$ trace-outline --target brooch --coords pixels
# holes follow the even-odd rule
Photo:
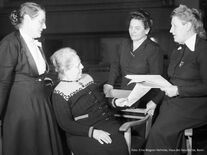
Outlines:
[[[179,50],[183,49],[182,48],[182,46],[180,46],[176,49]]]
[[[179,65],[179,67],[182,67],[184,63],[182,60]]]

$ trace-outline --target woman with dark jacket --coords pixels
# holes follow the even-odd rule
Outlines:
[[[34,39],[41,37],[41,32],[46,28],[45,21],[46,23],[45,9],[38,4],[30,2],[25,3],[21,4],[18,10],[12,11],[10,18],[11,22],[17,30],[6,36],[0,43],[0,113],[3,124],[3,155],[62,155],[62,149],[55,119],[52,110],[49,93],[45,83],[45,78],[49,69],[43,52],[41,47],[41,43]]]
[[[150,154],[157,155],[171,155],[175,154],[179,155],[183,153],[182,150],[186,151],[183,144],[185,143],[184,130],[190,128],[195,128],[207,124],[207,74],[206,70],[207,62],[207,51],[206,53],[207,46],[207,42],[202,38],[205,38],[205,30],[204,30],[201,16],[198,10],[189,8],[184,5],[181,5],[174,10],[171,15],[171,27],[170,31],[174,37],[174,41],[180,44],[173,52],[171,56],[168,71],[168,75],[173,86],[161,88],[166,94],[164,100],[160,108],[160,112],[151,130],[146,147],[146,155]]]
[[[163,56],[160,48],[158,44],[151,40],[148,35],[151,29],[152,25],[152,20],[148,12],[140,9],[139,11],[131,12],[130,17],[129,27],[128,32],[129,30],[130,39],[126,39],[121,42],[116,56],[112,62],[110,69],[109,77],[107,82],[104,86],[104,92],[106,95],[111,94],[115,83],[118,77],[121,75],[121,89],[126,89],[131,90],[135,87],[134,83],[128,85],[130,80],[125,77],[127,75],[136,75],[155,74],[162,75],[163,69]],[[159,92],[153,89],[145,95],[137,104],[141,103],[144,105],[148,103],[149,101],[157,103],[160,101]]]

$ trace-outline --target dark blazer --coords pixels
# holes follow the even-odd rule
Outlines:
[[[163,70],[163,63],[162,65],[163,60],[163,56],[160,48],[159,45],[147,38],[133,53],[132,50],[132,42],[129,40],[123,40],[120,44],[117,55],[116,56],[112,62],[108,82],[108,84],[114,85],[116,78],[120,75],[122,75],[122,88],[127,88],[127,83],[128,85],[129,80],[125,78],[126,75],[131,74],[162,74]]]
[[[34,60],[26,44],[19,31],[16,31],[6,36],[0,43],[0,70],[0,116],[2,111],[3,107],[6,102],[9,92],[17,74],[26,75],[30,77],[34,77],[34,78],[39,76],[37,68]],[[44,58],[46,58],[44,54],[41,49],[41,51]],[[47,69],[49,69],[48,66],[47,64]]]
[[[186,140],[184,134],[184,130],[190,128],[196,128],[201,126],[207,124],[207,74],[206,70],[207,64],[207,42],[197,36],[196,38],[195,51],[190,51],[189,47],[183,48],[178,48],[172,52],[172,53],[168,70],[170,81],[174,85],[178,86],[179,95],[175,97],[167,97],[166,95],[164,100],[160,107],[160,112],[153,125],[150,132],[146,146],[146,149],[177,149],[179,152],[167,152],[170,154],[181,154],[180,149],[186,149],[182,147],[186,145]],[[167,153],[156,151],[152,154],[158,155],[164,155]],[[151,154],[150,152],[145,152],[145,155]]]
[[[196,41],[195,47],[195,51],[191,51],[187,46],[184,51],[176,50],[172,53],[168,70],[168,74],[170,78],[170,82],[174,85],[178,86],[179,96],[174,98],[171,98],[169,101],[174,103],[175,105],[179,105],[181,109],[185,109],[182,113],[196,119],[200,119],[207,120],[207,74],[206,70],[207,64],[207,42],[197,36]]]
[[[158,44],[152,41],[151,39],[147,38],[136,50],[132,52],[132,41],[128,39],[126,39],[121,42],[116,56],[112,62],[110,69],[109,78],[107,83],[113,85],[116,81],[117,77],[121,75],[122,79],[121,86],[122,89],[129,89],[129,90],[133,89],[133,88],[135,84],[132,84],[128,85],[129,79],[125,78],[126,75],[131,74],[131,75],[136,74],[134,75],[155,74],[162,75],[163,71],[163,55],[161,50]],[[144,104],[153,98],[154,98],[154,102],[159,102],[159,101],[161,97],[156,97],[157,95],[157,91],[150,91],[150,92],[146,94],[145,98],[144,99],[143,97],[141,102],[145,102]]]

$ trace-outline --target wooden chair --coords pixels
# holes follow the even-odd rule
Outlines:
[[[131,147],[131,141],[132,137],[131,130],[132,127],[137,126],[144,124],[146,125],[145,136],[145,138],[146,140],[150,131],[152,120],[152,116],[150,115],[144,115],[145,113],[145,109],[125,109],[127,110],[122,110],[121,113],[115,115],[115,116],[119,117],[135,119],[137,120],[127,122],[121,125],[121,126],[119,129],[119,130],[124,132],[124,136],[127,143],[128,148],[130,155],[132,151],[133,151]],[[193,130],[191,127],[190,129],[186,129],[184,132],[185,138],[186,136],[186,147],[187,155],[192,155],[192,142]]]
[[[133,150],[132,145],[132,133],[131,131],[132,127],[138,126],[144,124],[145,124],[146,127],[145,134],[144,138],[146,139],[149,133],[151,126],[152,116],[150,115],[145,115],[145,109],[126,109],[121,111],[114,115],[117,117],[123,118],[132,119],[131,121],[128,121],[122,124],[119,129],[120,131],[124,132],[124,136],[128,147],[129,153],[131,155],[132,152],[138,150]]]
[[[145,140],[147,137],[151,128],[152,116],[148,115],[145,114],[145,109],[135,108],[137,109],[127,109],[119,111],[114,115],[116,116],[127,120],[123,123],[119,129],[120,131],[124,132],[124,136],[128,147],[129,153],[130,155],[133,151],[137,151],[132,148],[132,134],[131,130],[133,126],[134,127],[142,125],[142,126],[145,125],[145,134],[143,138]],[[123,98],[126,97],[130,94],[131,90],[128,90],[114,89],[110,96],[107,97]]]
[[[137,126],[145,123],[146,125],[145,137],[146,139],[148,135],[152,124],[152,116],[148,115],[145,115],[145,109],[125,109],[127,110],[123,110],[118,114],[115,115],[121,117],[126,118],[130,118],[135,119],[135,120],[124,123],[120,128],[120,131],[123,131],[128,147],[130,155],[132,150],[131,145],[131,141],[132,137],[131,133],[131,129],[133,126]],[[192,143],[193,129],[186,129],[184,132],[185,138],[186,136],[186,145],[187,155],[192,155]],[[125,97],[131,92],[129,90],[125,90],[115,89],[113,94],[116,94],[112,97],[118,97],[116,98]]]

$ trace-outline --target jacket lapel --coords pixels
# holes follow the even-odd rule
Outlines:
[[[143,53],[144,48],[145,48],[148,41],[149,41],[147,37],[146,40],[144,40],[141,44],[134,52],[135,55],[139,53]]]
[[[31,53],[26,43],[23,38],[20,34],[19,31],[17,36],[19,37],[19,40],[22,48],[23,54],[24,52],[27,58],[28,63],[30,67],[32,75],[39,75],[38,72],[37,67],[32,55],[31,54]]]

